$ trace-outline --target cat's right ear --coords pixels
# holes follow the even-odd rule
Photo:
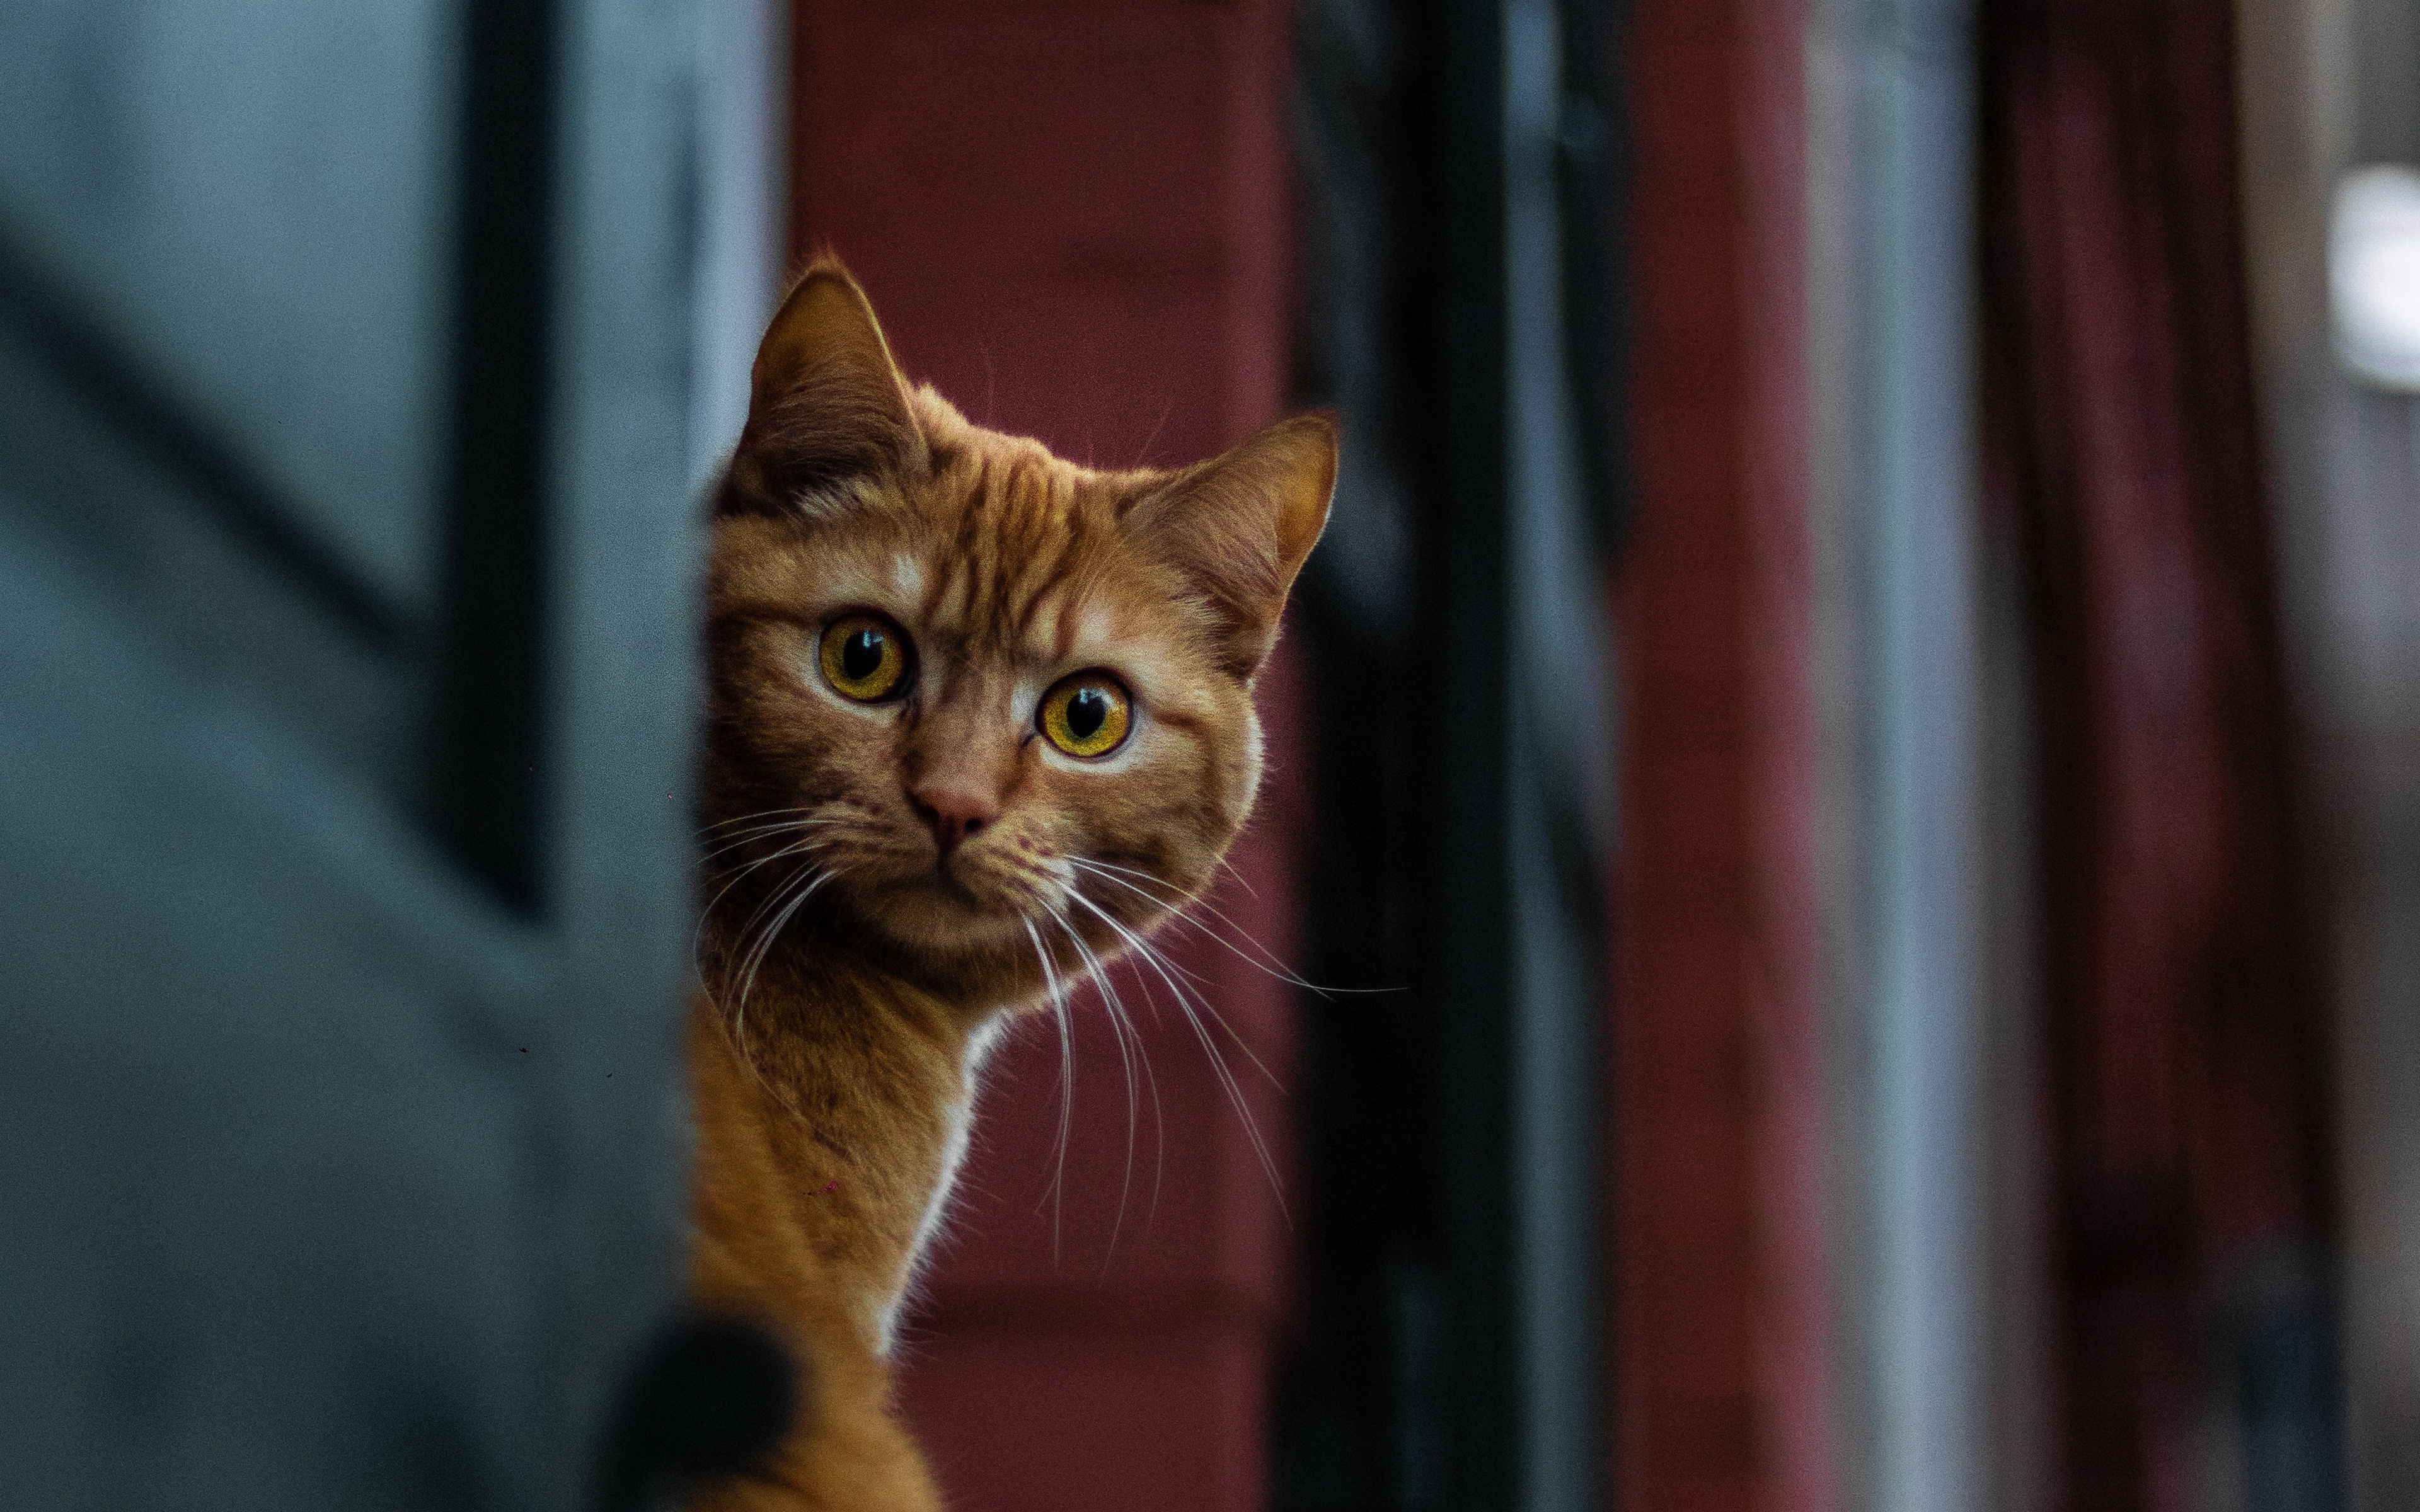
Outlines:
[[[923,470],[929,455],[908,394],[868,300],[845,268],[828,257],[814,264],[793,288],[770,323],[752,369],[750,414],[717,503],[717,514],[814,512],[847,496],[834,486],[860,479]]]
[[[1129,533],[1154,555],[1183,572],[1215,624],[1218,648],[1229,672],[1247,681],[1256,674],[1274,644],[1284,602],[1297,573],[1325,528],[1339,467],[1338,424],[1333,412],[1316,411],[1279,422],[1223,455],[1177,473],[1128,505],[1123,517]]]

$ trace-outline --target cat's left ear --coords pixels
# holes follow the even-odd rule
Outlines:
[[[1325,527],[1338,470],[1338,425],[1333,412],[1318,411],[1279,422],[1223,455],[1184,471],[1137,500],[1124,515],[1128,532],[1151,554],[1184,572],[1218,620],[1222,656],[1233,675],[1249,679],[1271,651],[1290,586]]]

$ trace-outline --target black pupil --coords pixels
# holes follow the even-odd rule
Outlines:
[[[851,632],[844,640],[840,654],[841,669],[845,677],[852,682],[866,680],[882,666],[885,639],[880,629],[863,627]]]
[[[1102,729],[1109,715],[1109,699],[1103,690],[1094,687],[1078,689],[1069,700],[1064,712],[1065,724],[1071,735],[1079,742],[1089,740]]]

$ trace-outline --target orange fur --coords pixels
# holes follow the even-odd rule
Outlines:
[[[760,1319],[789,1345],[806,1375],[797,1423],[762,1474],[704,1492],[700,1508],[907,1512],[939,1505],[919,1456],[892,1415],[887,1354],[892,1320],[942,1211],[970,1117],[982,1055],[1001,1021],[1115,956],[1200,889],[1251,809],[1262,763],[1249,683],[1271,646],[1286,592],[1324,524],[1337,460],[1333,424],[1322,415],[1283,422],[1219,459],[1178,471],[1098,472],[1054,458],[1038,443],[973,427],[938,395],[902,381],[862,293],[829,261],[808,270],[773,322],[756,363],[751,418],[719,496],[709,585],[703,989],[692,1007],[689,1049],[697,1129],[692,1286],[702,1306]],[[914,679],[894,702],[858,704],[828,682],[815,652],[824,627],[850,610],[883,615],[913,643]],[[1094,761],[1062,754],[1035,733],[1035,701],[1061,676],[1097,669],[1122,680],[1137,712],[1124,746]],[[978,817],[962,834],[936,817],[944,805]]]

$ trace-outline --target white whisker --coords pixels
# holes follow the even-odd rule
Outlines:
[[[724,842],[700,855],[701,862],[748,845],[761,836],[786,831],[803,831],[828,825],[836,822],[833,818],[811,818],[785,820],[759,825],[723,837],[717,837]]]
[[[1292,1223],[1275,1161],[1257,1127],[1240,1085],[1195,1010],[1193,1001],[1166,968],[1158,952],[1139,935],[1094,902],[1070,887],[1068,898],[1086,908],[1125,940],[1130,949],[1150,964],[1177,1000],[1242,1123],[1249,1141],[1264,1172],[1282,1214]],[[1276,1085],[1278,1080],[1204,1000],[1200,1006],[1233,1036],[1249,1059]]]
[[[1047,1000],[1058,1029],[1061,1050],[1061,1118],[1054,1150],[1053,1179],[1044,1196],[1053,1204],[1053,1257],[1055,1265],[1059,1256],[1061,1202],[1063,1192],[1064,1162],[1072,1127],[1073,1044],[1065,995],[1052,958],[1030,917],[1020,919],[1034,949],[1044,975]]]
[[[804,880],[805,884],[772,919],[760,935],[752,954],[747,961],[744,979],[734,1011],[734,1031],[737,1035],[744,1022],[745,1007],[758,972],[781,932],[799,909],[836,874],[810,867],[801,868],[799,877],[788,882],[774,896]]]
[[[1102,998],[1120,1054],[1128,1100],[1125,1165],[1121,1186],[1121,1199],[1109,1247],[1113,1254],[1130,1191],[1138,1108],[1135,1055],[1142,1055],[1145,1073],[1150,1079],[1156,1126],[1159,1115],[1156,1080],[1140,1039],[1103,964],[1064,915],[1053,911],[1053,916],[1085,963],[1090,976]],[[1160,1125],[1160,1151],[1164,1159],[1164,1125]],[[1155,1214],[1158,1176],[1155,1176]]]
[[[1200,897],[1150,874],[1094,859],[1070,856],[1066,858],[1073,866],[1122,887],[1160,909],[1169,910],[1171,918],[1193,928],[1253,967],[1283,982],[1318,995],[1385,992],[1391,989],[1351,989],[1324,987],[1297,976],[1233,919]],[[1259,951],[1262,959],[1257,959],[1187,912],[1197,907],[1221,921]],[[1183,900],[1183,905],[1144,890],[1125,878],[1134,878],[1167,889]]]
[[[778,860],[823,848],[827,842],[810,837],[786,846],[740,869],[700,911],[698,923],[693,933],[691,954],[693,962],[698,960],[702,985],[706,975],[702,960],[705,933],[713,911],[732,889],[755,870]],[[738,935],[744,940],[748,931],[763,914],[770,902],[769,898],[741,927]],[[790,884],[785,880],[783,888],[777,888],[773,896],[777,897]]]
[[[766,818],[777,814],[808,813],[823,806],[818,804],[772,809],[716,821],[701,827],[700,835],[708,835],[717,830],[752,820]]]
[[[1211,984],[1186,968],[1089,900],[1070,889],[1070,895],[1098,915],[1125,939],[1134,954],[1147,960],[1174,992],[1182,989],[1170,976],[1171,972],[1193,984],[1193,993],[1181,999],[1189,1013],[1196,1004],[1236,1045],[1275,1089],[1284,1092],[1282,1081],[1262,1062],[1249,1044],[1217,1011],[1207,997]]]

